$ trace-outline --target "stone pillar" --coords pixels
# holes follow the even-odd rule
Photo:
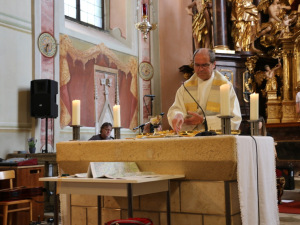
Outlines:
[[[228,46],[227,33],[227,19],[226,0],[214,0],[213,3],[213,29],[214,45],[214,49],[219,50],[229,50]]]

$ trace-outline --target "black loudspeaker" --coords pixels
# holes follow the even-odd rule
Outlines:
[[[32,80],[30,89],[31,93],[31,116],[37,118],[57,118],[58,114],[58,106],[56,103],[56,96],[58,93],[58,84],[56,81],[48,79],[41,79],[39,80]]]

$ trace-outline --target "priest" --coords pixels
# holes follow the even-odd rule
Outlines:
[[[210,49],[205,48],[201,48],[196,50],[193,57],[194,65],[194,75],[182,85],[177,91],[173,105],[170,107],[167,115],[169,123],[175,132],[178,132],[182,130],[204,130],[203,122],[206,119],[208,127],[208,129],[213,130],[221,129],[221,119],[217,117],[220,113],[220,86],[223,84],[230,84],[230,112],[233,117],[231,120],[231,128],[234,130],[238,130],[241,122],[241,115],[239,103],[235,92],[232,85],[227,78],[215,69],[216,64],[214,52]],[[203,118],[205,113],[206,118]]]

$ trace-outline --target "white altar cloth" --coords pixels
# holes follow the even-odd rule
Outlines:
[[[248,136],[239,136],[237,139],[237,153],[238,163],[237,168],[238,178],[238,185],[240,202],[242,225],[279,225],[279,218],[277,202],[276,177],[275,166],[274,141],[272,137],[268,137],[254,136],[253,138]],[[256,149],[256,142],[257,144],[257,152]],[[259,204],[257,200],[257,199],[259,199]]]

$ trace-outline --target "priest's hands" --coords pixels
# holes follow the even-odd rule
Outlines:
[[[188,125],[195,125],[202,124],[203,122],[203,116],[198,114],[198,113],[193,112],[189,111],[186,113],[188,113],[187,117],[184,119],[184,123],[186,123]]]
[[[181,130],[182,125],[184,122],[184,118],[182,114],[179,113],[175,115],[172,121],[172,126],[174,131],[177,133]]]
[[[182,124],[184,123],[188,125],[195,125],[202,124],[203,122],[203,116],[198,114],[198,113],[193,112],[189,111],[188,110],[188,114],[185,119],[182,114],[179,113],[175,115],[175,116],[172,121],[172,126],[174,131],[177,133],[181,130]]]

